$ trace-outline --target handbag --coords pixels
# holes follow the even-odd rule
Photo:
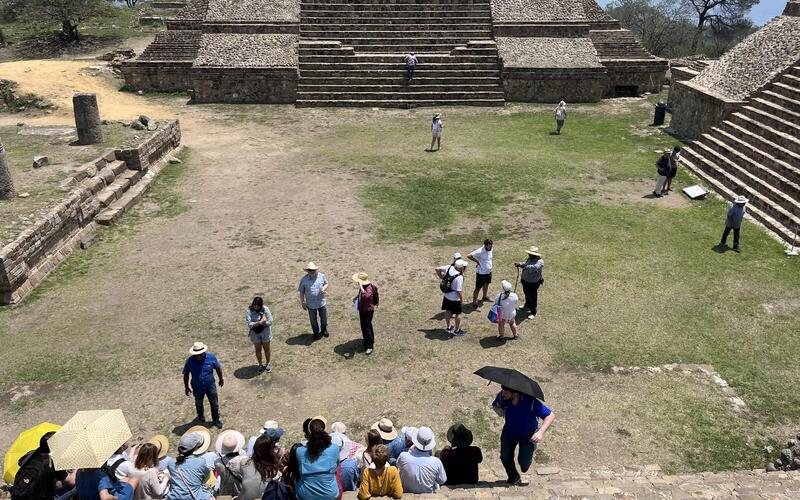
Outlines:
[[[491,323],[497,324],[499,319],[499,314],[500,300],[503,294],[500,294],[488,313],[487,318]]]
[[[260,324],[259,325],[255,325],[252,327],[252,331],[256,334],[261,334],[264,330],[266,327],[266,325]],[[264,314],[262,312],[259,319],[259,321],[264,318]]]

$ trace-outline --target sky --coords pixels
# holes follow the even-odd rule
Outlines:
[[[786,4],[786,0],[762,0],[751,10],[750,17],[756,24],[762,25],[769,21],[774,17],[781,14]],[[597,0],[601,6],[605,7],[611,0]]]

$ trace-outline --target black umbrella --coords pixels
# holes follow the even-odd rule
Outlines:
[[[542,390],[538,383],[527,376],[514,369],[505,368],[490,366],[486,366],[473,373],[491,382],[495,382],[503,386],[533,397],[544,402],[544,395]]]

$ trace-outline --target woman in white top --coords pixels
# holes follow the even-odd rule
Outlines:
[[[139,500],[162,499],[166,497],[168,491],[170,479],[170,475],[168,471],[160,472],[158,466],[159,460],[158,456],[159,450],[157,446],[151,443],[145,443],[140,446],[136,456],[135,465],[135,469],[132,476],[138,479],[138,485],[135,490],[134,499]]]
[[[499,305],[498,310],[498,340],[504,342],[506,338],[504,335],[505,325],[508,324],[513,335],[511,339],[517,339],[517,326],[515,321],[517,304],[519,300],[517,294],[512,292],[512,284],[506,280],[502,280],[502,285],[503,291],[496,296],[495,303]]]
[[[441,146],[441,137],[443,126],[440,114],[436,113],[432,120],[431,130],[432,132],[432,141],[431,146],[429,151],[434,151],[434,145],[435,143],[437,152]]]

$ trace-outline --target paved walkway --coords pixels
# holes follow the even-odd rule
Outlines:
[[[525,479],[530,482],[525,486],[507,488],[503,481],[495,478],[477,485],[442,489],[435,495],[404,495],[404,498],[418,498],[427,500],[460,499],[466,500],[487,498],[509,500],[517,498],[550,499],[639,499],[687,499],[691,498],[712,499],[800,499],[800,472],[779,472],[767,473],[762,470],[718,473],[707,473],[671,476],[662,474],[660,467],[655,465],[638,468],[627,468],[623,471],[603,470],[588,472],[563,471],[557,468],[539,467],[535,473]],[[344,495],[344,500],[355,500],[355,493],[349,492]]]

